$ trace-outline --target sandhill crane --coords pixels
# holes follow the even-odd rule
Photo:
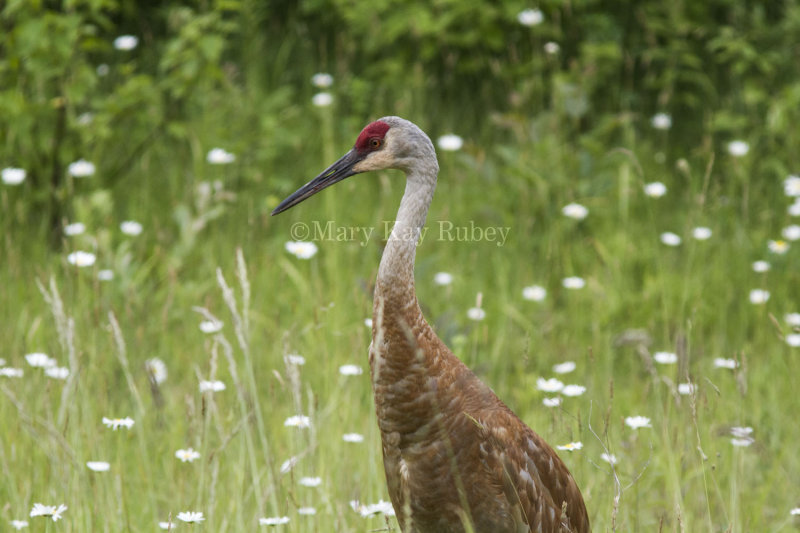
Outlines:
[[[416,297],[413,271],[417,244],[435,189],[439,169],[434,147],[427,135],[413,123],[398,117],[388,116],[371,123],[362,130],[353,148],[327,169],[283,201],[271,214],[281,213],[323,189],[355,174],[382,169],[404,170],[407,181],[394,226],[383,251],[374,291],[372,338],[369,359],[376,412],[382,440],[385,473],[391,500],[403,532],[521,532],[584,533],[590,531],[588,516],[579,488],[564,463],[547,443],[529,428],[446,347],[423,317]]]

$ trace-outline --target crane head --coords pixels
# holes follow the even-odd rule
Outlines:
[[[426,158],[435,165],[437,171],[435,152],[429,138],[413,123],[398,117],[384,117],[367,125],[360,133],[353,147],[338,160],[313,179],[285,199],[273,210],[272,215],[276,215],[300,203],[320,191],[353,175],[374,170],[396,168],[408,171],[415,159]]]

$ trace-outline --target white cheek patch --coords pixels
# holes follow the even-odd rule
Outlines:
[[[353,166],[353,170],[357,172],[365,172],[375,170],[390,168],[392,161],[390,153],[385,149],[379,151],[370,153],[365,159]]]

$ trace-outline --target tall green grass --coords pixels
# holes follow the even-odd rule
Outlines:
[[[280,197],[308,179],[348,147],[358,130],[339,127],[334,110],[322,110],[322,133],[310,129],[295,162],[263,168],[248,160],[246,151],[232,167],[212,168],[203,161],[206,146],[170,159],[168,147],[148,153],[124,181],[84,210],[87,235],[64,239],[64,252],[51,251],[41,228],[12,213],[25,197],[11,187],[2,187],[3,266],[0,270],[0,329],[6,366],[24,368],[24,378],[0,377],[0,530],[12,519],[25,518],[35,502],[68,505],[62,521],[27,517],[33,531],[149,531],[183,511],[203,511],[207,531],[246,531],[258,528],[258,517],[289,516],[285,531],[366,531],[397,526],[393,518],[359,516],[349,503],[387,500],[367,366],[372,287],[383,244],[385,221],[392,221],[405,182],[398,171],[356,176],[275,219],[267,215]],[[798,349],[786,345],[784,314],[800,311],[797,244],[784,255],[769,254],[766,243],[790,223],[780,181],[761,181],[747,175],[748,160],[704,151],[659,163],[659,147],[644,140],[619,148],[574,139],[542,122],[521,122],[520,135],[496,134],[507,141],[486,146],[471,140],[493,136],[492,127],[470,136],[460,153],[440,152],[440,180],[417,261],[417,291],[426,316],[443,338],[528,424],[554,445],[582,441],[583,449],[561,453],[583,491],[595,531],[787,531],[797,527],[788,511],[800,504],[797,412]],[[293,223],[377,228],[368,242],[319,241],[315,257],[301,261],[285,251]],[[588,388],[556,408],[546,408],[535,379],[553,377],[552,365],[575,360],[577,369],[559,379]],[[441,221],[463,226],[510,228],[506,243],[438,239]],[[25,353],[46,352],[71,372],[66,381],[52,379],[24,362]],[[93,248],[99,258],[94,266],[80,269],[66,262],[66,251]],[[151,384],[144,362],[161,357],[170,371],[164,384]],[[730,426],[754,427],[752,446],[731,446]],[[561,207],[574,201],[589,207],[589,216],[580,222],[561,215]],[[146,228],[137,238],[121,235],[118,223],[133,217]],[[544,302],[524,301],[520,291],[533,283],[549,291]],[[204,200],[196,190],[199,182],[221,179],[223,189]],[[203,334],[197,326],[209,313],[225,323],[218,333]],[[662,180],[669,189],[662,199],[645,196],[644,183]],[[106,429],[102,417],[133,417],[132,429]],[[480,293],[487,318],[475,323],[465,315]],[[656,350],[678,353],[678,365],[659,365],[651,359]],[[632,430],[623,423],[631,415],[649,416],[653,427]],[[202,454],[196,462],[180,463],[174,451],[191,446]],[[754,287],[771,291],[766,305],[751,305],[747,296]],[[199,380],[223,380],[225,391],[200,394]],[[569,275],[585,278],[586,288],[568,291],[560,282]],[[741,364],[735,371],[714,368],[715,357],[734,358]],[[658,239],[665,230],[684,237],[681,246],[668,247]],[[309,428],[285,427],[285,419],[300,414],[310,417]],[[690,231],[699,224],[714,230],[709,241],[694,240]],[[346,363],[362,366],[362,376],[342,376],[337,369]],[[436,286],[432,277],[442,270],[455,276],[450,286]],[[758,275],[750,267],[755,259],[769,259],[772,270]],[[108,460],[111,471],[94,473],[84,463]],[[693,395],[679,395],[676,386],[689,380],[698,387]],[[300,485],[303,476],[321,477],[318,488]],[[364,434],[363,443],[343,442],[343,433]],[[97,271],[113,268],[114,280],[97,281]],[[304,366],[286,363],[288,353],[305,356]],[[599,457],[605,451],[619,458],[614,468]],[[280,467],[292,457],[297,463],[286,473]],[[315,507],[316,515],[300,515],[301,507]],[[154,182],[163,182],[170,192],[162,195]],[[254,186],[239,179],[261,175]]]
[[[33,531],[151,531],[184,511],[203,511],[207,531],[254,531],[260,517],[289,516],[284,532],[396,530],[394,518],[360,516],[350,505],[387,499],[367,365],[371,292],[385,237],[404,189],[403,175],[392,171],[353,177],[275,219],[268,215],[277,202],[349,149],[362,124],[386,114],[399,114],[417,123],[434,138],[453,131],[467,140],[460,152],[440,152],[441,176],[417,258],[417,292],[426,316],[446,343],[527,423],[553,445],[582,442],[581,450],[561,452],[583,492],[595,531],[790,531],[799,528],[789,509],[800,506],[796,380],[800,348],[788,346],[785,313],[800,312],[800,242],[782,256],[768,252],[767,243],[793,222],[780,180],[800,167],[795,149],[798,93],[792,53],[796,31],[799,11],[793,3],[711,5],[707,10],[647,1],[632,11],[596,3],[543,5],[544,24],[523,28],[516,18],[523,5],[385,2],[362,10],[337,0],[293,5],[247,2],[178,5],[146,11],[112,2],[67,4],[12,2],[3,12],[1,167],[24,166],[29,178],[20,186],[0,186],[0,357],[23,378],[0,376],[0,532],[14,519],[27,519]],[[367,241],[319,241],[316,256],[302,261],[284,250],[295,222],[375,230]],[[536,379],[554,377],[553,364],[575,360],[576,371],[558,378],[587,390],[556,408],[544,407]],[[456,242],[440,237],[440,225],[508,228],[507,242]],[[321,68],[334,72],[333,106],[313,108],[310,76]],[[70,372],[66,380],[51,379],[24,361],[31,352],[46,352]],[[36,502],[68,505],[62,521],[26,517]],[[79,156],[97,163],[97,176],[72,180],[64,167]],[[237,155],[232,165],[210,166],[205,154],[220,145]],[[152,383],[144,361],[161,358],[170,372],[163,384]],[[725,143],[738,135],[751,140],[751,151],[739,159],[725,152]],[[111,40],[124,31],[142,39],[135,51],[113,50]],[[80,269],[66,260],[75,249],[97,253],[97,263]],[[732,446],[731,426],[753,427],[752,446]],[[647,114],[673,112],[674,128],[655,132]],[[572,201],[590,209],[586,220],[567,219],[560,210]],[[522,289],[536,283],[548,290],[543,303],[523,300]],[[667,184],[664,198],[648,198],[642,186],[655,180]],[[85,222],[86,234],[66,238],[58,228],[69,222]],[[107,429],[101,419],[131,416],[132,429]],[[125,236],[118,225],[128,219],[143,223],[141,236]],[[632,430],[623,421],[634,414],[649,417],[652,427]],[[661,366],[652,359],[656,351],[676,352],[678,364]],[[213,316],[225,324],[217,333],[202,333],[198,325]],[[771,292],[765,305],[750,304],[749,291],[758,288]],[[221,380],[225,391],[200,393],[200,380]],[[200,459],[182,464],[174,452],[193,447]],[[296,414],[311,417],[308,429],[283,425]],[[479,298],[487,317],[480,322],[466,316]],[[677,248],[659,242],[665,230],[684,238]],[[735,371],[713,367],[717,357],[738,360]],[[587,281],[580,291],[562,287],[568,275]],[[433,282],[436,272],[450,272],[455,280],[446,287]],[[709,240],[692,239],[696,225],[713,229]],[[108,461],[109,472],[91,472],[86,461]],[[338,368],[358,364],[364,374],[344,377]],[[677,385],[691,380],[695,394],[679,395]],[[770,261],[768,272],[753,272],[753,260]],[[320,487],[304,487],[302,477],[321,477]],[[343,442],[344,433],[362,434],[363,443]],[[305,366],[286,362],[290,353],[305,356]],[[561,52],[540,52],[550,38]],[[110,282],[97,279],[102,269],[114,271]],[[612,469],[600,453],[618,457]]]

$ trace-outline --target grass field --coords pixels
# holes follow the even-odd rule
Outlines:
[[[367,365],[372,288],[383,244],[405,184],[398,171],[353,177],[275,219],[270,209],[348,148],[359,131],[356,120],[337,121],[330,109],[308,109],[308,144],[279,165],[261,167],[242,142],[231,164],[211,165],[205,155],[221,142],[206,134],[188,155],[174,157],[168,146],[146,152],[116,185],[102,188],[99,175],[70,179],[71,222],[85,223],[84,233],[65,237],[58,252],[47,244],[45,224],[26,208],[28,185],[1,185],[0,331],[4,374],[0,378],[0,531],[10,530],[12,520],[27,520],[31,531],[150,531],[171,520],[177,530],[248,531],[267,528],[258,519],[288,517],[279,531],[369,531],[396,528],[395,519],[378,512],[362,517],[363,506],[387,500]],[[518,133],[460,132],[466,142],[459,151],[439,151],[441,173],[426,233],[417,255],[417,290],[424,312],[441,337],[521,418],[553,445],[572,445],[560,452],[581,487],[595,531],[794,531],[800,524],[790,511],[800,506],[800,471],[797,378],[800,374],[800,274],[791,183],[785,176],[764,178],[749,174],[753,152],[736,157],[724,145],[676,158],[661,152],[659,134],[621,148],[569,141],[546,121],[522,122]],[[60,521],[28,516],[35,503],[68,506]],[[305,260],[286,250],[287,242],[313,240],[317,252]],[[25,356],[44,352],[61,371],[34,367]],[[68,255],[78,250],[95,254],[91,265],[72,265]],[[588,208],[584,219],[568,216],[561,210],[572,202]],[[183,524],[179,512],[203,512],[203,523]],[[167,377],[147,372],[154,357],[165,363]],[[134,425],[112,430],[102,420],[128,418]],[[576,387],[546,393],[550,377]],[[201,392],[200,381],[221,381],[225,390]],[[200,455],[184,463],[175,453],[192,447]],[[419,117],[408,115],[437,137],[444,133]],[[636,415],[650,420],[636,430],[625,421]],[[482,320],[471,319],[468,310],[478,305],[486,312]],[[574,361],[573,371],[558,374],[553,366]],[[92,471],[86,462],[108,462],[107,471]],[[566,288],[564,278],[581,278],[582,288]],[[448,285],[435,282],[440,271],[453,275]],[[663,196],[646,185],[663,182]]]

